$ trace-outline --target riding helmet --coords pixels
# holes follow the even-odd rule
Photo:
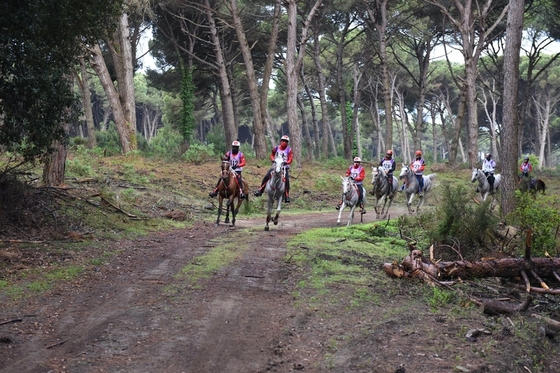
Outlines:
[[[360,157],[355,157],[354,160],[355,163],[360,163],[362,161]]]
[[[285,135],[281,137],[281,141],[284,141],[289,142],[290,140],[288,136],[286,135]]]
[[[233,141],[231,145],[234,147],[238,147],[240,146],[240,142],[238,141]]]
[[[387,150],[386,155],[388,155],[392,156],[393,155],[393,151],[391,150]]]
[[[529,156],[527,156],[523,159],[527,161],[529,160]]]
[[[414,153],[417,155],[422,155],[422,152],[419,150],[418,150]]]

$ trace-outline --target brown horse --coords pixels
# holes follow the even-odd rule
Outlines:
[[[235,226],[236,216],[243,201],[240,197],[239,178],[235,171],[231,169],[230,161],[222,160],[221,165],[221,174],[217,192],[219,201],[218,214],[215,224],[215,227],[219,225],[220,217],[222,213],[223,200],[226,199],[226,214],[224,222],[229,224],[229,216],[230,210],[232,217],[230,227]],[[244,179],[243,181],[243,189],[246,193],[249,189],[248,185]],[[246,194],[246,199],[248,202],[248,194]],[[237,205],[234,204],[237,199]]]
[[[523,192],[530,191],[534,196],[538,192],[545,194],[546,189],[546,185],[544,181],[540,179],[530,178],[521,175],[518,179],[518,183],[520,186],[520,190]]]

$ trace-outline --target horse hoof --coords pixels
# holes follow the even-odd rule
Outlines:
[[[217,227],[220,225],[217,223],[216,222],[214,226]]]
[[[264,231],[269,231],[269,227],[268,226],[264,228]]]
[[[274,225],[278,225],[278,221],[274,221],[274,223],[273,221]]]

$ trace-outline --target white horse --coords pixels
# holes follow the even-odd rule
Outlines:
[[[373,189],[372,193],[375,197],[374,208],[378,218],[380,217],[385,218],[387,215],[393,200],[397,194],[398,186],[398,180],[394,175],[392,178],[392,189],[390,192],[390,184],[385,170],[382,166],[372,167],[372,181]],[[382,209],[380,206],[383,201]]]
[[[421,208],[424,204],[425,200],[431,189],[433,185],[432,181],[436,176],[435,172],[426,176],[423,174],[423,186],[421,195],[419,192],[419,183],[417,179],[415,174],[409,166],[403,164],[399,178],[405,180],[405,187],[404,191],[406,196],[407,202],[407,206],[409,213],[413,213],[415,210],[411,208],[412,201],[415,195],[418,195],[419,200],[416,207],[416,212],[419,212]]]
[[[495,200],[495,194],[499,189],[501,178],[501,174],[494,175],[494,179],[493,188],[490,192],[490,184],[486,176],[482,170],[477,168],[473,168],[472,171],[471,182],[475,183],[474,182],[478,181],[478,187],[477,191],[479,191],[483,202],[487,199],[488,195],[492,195],[493,199],[492,206]]]
[[[272,219],[274,225],[277,225],[281,209],[282,199],[285,189],[285,170],[284,161],[282,155],[277,152],[274,160],[273,169],[264,191],[268,194],[267,211],[265,231],[269,231],[269,223]],[[277,201],[277,207],[275,216],[272,218],[273,201]]]
[[[355,184],[352,178],[348,177],[342,177],[342,187],[343,191],[342,196],[342,204],[340,207],[338,217],[337,224],[340,224],[342,212],[347,205],[351,208],[348,218],[347,226],[351,226],[354,216],[354,211],[358,204],[359,195],[358,194],[358,188],[359,186]],[[363,222],[363,212],[360,212],[360,221]],[[362,197],[364,206],[365,206],[365,192]]]

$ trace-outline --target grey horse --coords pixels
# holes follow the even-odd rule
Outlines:
[[[406,196],[408,212],[411,213],[415,212],[415,210],[411,208],[412,202],[415,195],[418,195],[419,200],[416,207],[416,212],[419,212],[425,201],[427,196],[431,190],[433,185],[433,181],[436,177],[436,174],[434,173],[427,175],[428,176],[423,175],[423,182],[422,195],[418,194],[419,185],[415,174],[409,166],[403,164],[400,175],[399,174],[399,179],[404,179],[405,185],[404,191]]]
[[[265,231],[269,231],[269,222],[273,221],[273,225],[277,225],[281,209],[282,199],[285,189],[285,167],[283,163],[284,161],[282,155],[278,153],[276,153],[273,166],[273,170],[266,185],[265,190],[268,196],[267,207],[267,211]],[[275,216],[272,219],[272,212],[274,201],[277,201],[277,207]]]
[[[342,187],[343,191],[342,196],[342,204],[339,210],[337,224],[340,224],[342,212],[346,206],[351,208],[348,218],[347,226],[350,226],[352,224],[354,216],[354,211],[358,204],[358,199],[359,197],[357,188],[360,187],[354,183],[352,178],[348,177],[342,177]],[[360,216],[360,221],[363,222],[363,214],[361,211]],[[365,192],[363,198],[363,203],[365,207]]]
[[[493,206],[495,199],[495,194],[499,189],[501,178],[501,174],[494,175],[493,191],[490,191],[490,185],[488,181],[486,176],[482,170],[478,168],[473,168],[472,171],[471,182],[475,182],[478,181],[478,187],[477,191],[480,192],[481,197],[482,201],[486,201],[487,197],[492,194],[493,199],[492,204]]]
[[[387,215],[393,200],[397,194],[398,186],[398,180],[394,175],[392,178],[392,188],[391,192],[389,186],[390,186],[385,169],[380,166],[376,167],[372,166],[372,182],[373,188],[372,193],[375,198],[374,208],[378,218],[385,218]],[[380,206],[383,201],[381,209]]]

